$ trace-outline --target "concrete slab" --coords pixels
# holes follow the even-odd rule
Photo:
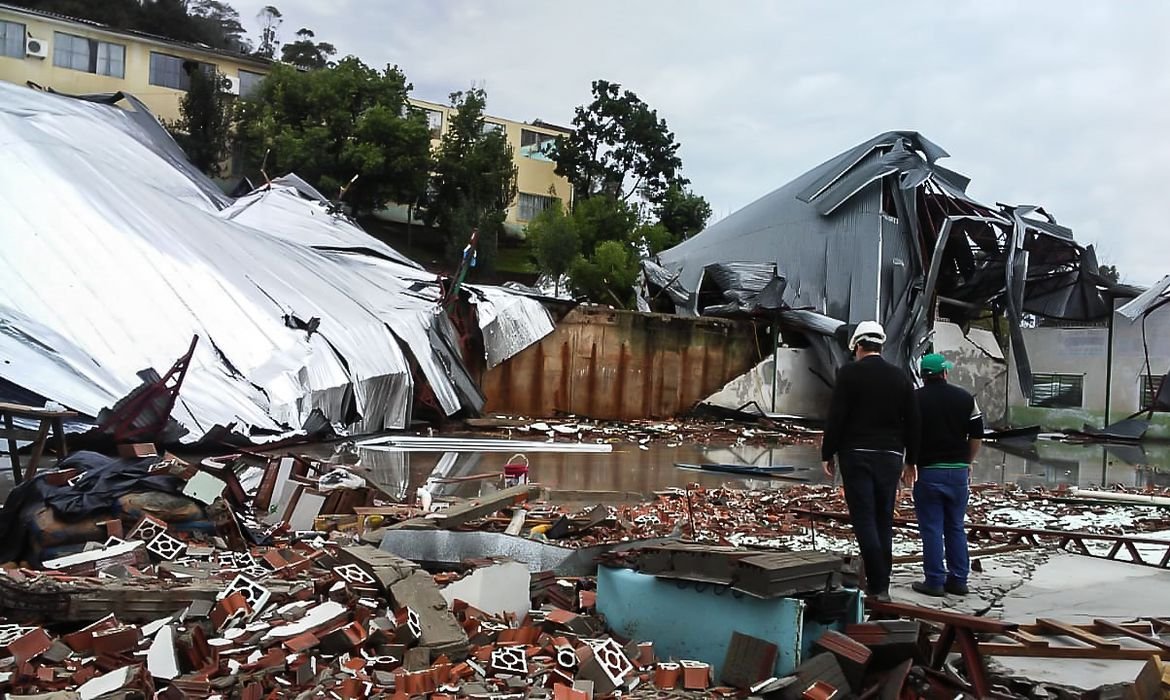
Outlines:
[[[1069,553],[1056,553],[1034,571],[1029,580],[1003,597],[1000,615],[1005,619],[1025,623],[1042,616],[1076,624],[1089,623],[1096,617],[1122,622],[1142,617],[1164,617],[1170,614],[1170,571],[1126,563],[1096,559]],[[1144,662],[1136,661],[1063,660],[1040,658],[995,657],[995,664],[1010,675],[1088,690],[1111,684],[1133,682]]]
[[[1029,622],[1038,617],[1048,617],[1074,623],[1087,623],[1096,617],[1125,621],[1140,617],[1170,617],[1170,571],[1127,563],[1098,559],[1067,553],[1056,553],[1036,569],[1027,582],[1003,598],[1002,618],[1020,622]]]

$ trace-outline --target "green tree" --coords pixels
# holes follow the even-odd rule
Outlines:
[[[274,5],[266,5],[256,15],[261,24],[260,42],[256,50],[256,55],[270,59],[274,59],[279,45],[278,30],[283,21],[282,13]]]
[[[1099,274],[1105,279],[1115,284],[1120,283],[1120,274],[1115,265],[1103,265],[1099,265]]]
[[[570,267],[580,254],[581,242],[575,217],[566,213],[559,200],[541,212],[526,227],[526,237],[541,272],[546,273],[554,279],[554,294],[559,296],[561,279],[569,271]]]
[[[556,173],[566,177],[574,187],[574,196],[579,202],[601,194],[627,202],[635,195],[651,205],[659,205],[671,183],[686,183],[679,174],[681,160],[677,154],[679,146],[664,120],[632,91],[622,91],[619,84],[598,80],[592,83],[593,102],[576,108],[573,133],[557,138],[549,152],[557,164]]]
[[[448,126],[435,153],[430,191],[425,202],[424,221],[437,229],[444,239],[449,258],[456,260],[474,230],[478,230],[478,265],[485,270],[494,270],[496,253],[507,209],[517,195],[517,172],[511,147],[501,129],[485,129],[484,114],[487,94],[482,89],[474,88],[464,92],[453,92],[450,97],[453,110],[448,119]]]
[[[167,126],[172,135],[194,165],[210,177],[219,177],[222,173],[222,163],[228,158],[232,127],[232,109],[224,90],[227,80],[216,71],[207,72],[198,69],[191,71],[189,88],[180,101],[180,118]]]
[[[628,308],[632,305],[633,289],[638,270],[638,258],[631,244],[622,241],[608,240],[600,243],[591,257],[578,256],[571,266],[569,273],[572,287],[577,294],[601,303],[614,304],[622,308]]]
[[[328,194],[336,193],[358,176],[346,190],[345,201],[358,213],[368,212],[389,202],[416,202],[424,191],[430,166],[429,133],[424,116],[411,109],[407,100],[411,88],[402,72],[392,66],[379,73],[354,57],[347,57],[331,68],[307,72],[277,64],[253,95],[239,104],[238,136],[249,167],[255,171],[267,157],[266,173],[295,172]]]
[[[15,5],[98,22],[115,28],[137,30],[181,41],[205,44],[216,48],[239,52],[248,52],[250,46],[236,10],[221,0],[84,0],[16,0]]]
[[[246,54],[251,48],[237,11],[226,2],[219,0],[189,0],[187,7],[188,14],[198,33],[203,37],[201,41],[213,47]]]
[[[315,33],[307,28],[301,28],[296,32],[297,40],[291,43],[284,44],[281,50],[281,60],[299,67],[311,69],[320,69],[328,66],[331,58],[336,54],[336,48],[329,42],[314,42]]]
[[[669,247],[698,233],[705,227],[712,214],[711,205],[701,196],[694,193],[685,184],[675,181],[668,187],[656,211],[660,223],[673,240]]]

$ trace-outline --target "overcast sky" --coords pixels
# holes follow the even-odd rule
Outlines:
[[[784,2],[668,0],[597,0],[570,3],[526,0],[276,0],[284,16],[280,39],[289,41],[301,26],[372,65],[398,64],[405,72],[418,98],[444,102],[448,93],[477,84],[488,91],[488,113],[519,120],[569,124],[575,106],[588,101],[591,81],[600,77],[630,88],[664,117],[680,142],[685,174],[722,218],[832,156],[885,130],[918,130],[952,154],[944,164],[973,178],[969,192],[982,201],[1042,205],[1085,244],[1095,244],[1102,262],[1118,265],[1125,282],[1149,284],[1170,273],[1170,238],[1164,215],[1170,190],[1170,50],[1170,4],[1161,0],[1081,3],[1068,0],[1020,2]],[[261,0],[231,0],[254,37]]]

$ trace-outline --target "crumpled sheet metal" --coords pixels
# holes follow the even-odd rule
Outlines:
[[[656,538],[575,548],[499,533],[475,531],[417,530],[387,530],[380,544],[380,549],[411,561],[443,563],[457,565],[467,561],[489,557],[503,557],[524,563],[532,573],[552,571],[561,576],[594,576],[597,571],[597,556],[606,553],[668,543],[673,538]]]
[[[478,323],[483,336],[488,369],[494,367],[545,337],[554,330],[554,323],[550,313],[539,301],[519,294],[514,294],[500,288],[474,285],[468,285],[471,303],[476,306]]]
[[[276,186],[224,211],[204,191],[208,183],[174,167],[152,140],[160,135],[142,126],[141,117],[112,107],[0,83],[0,141],[6,145],[0,164],[0,276],[0,377],[92,417],[137,385],[136,372],[149,366],[163,371],[185,352],[193,334],[201,337],[172,416],[197,440],[216,426],[229,426],[252,439],[298,427],[315,407],[336,425],[358,414],[363,431],[405,426],[410,418],[413,381],[405,352],[411,352],[448,415],[461,408],[453,382],[428,340],[439,296],[437,279],[312,200],[305,200],[293,186]],[[321,323],[314,334],[296,326],[316,317]],[[496,313],[511,318],[510,306]]]
[[[1131,321],[1135,321],[1162,306],[1170,303],[1170,275],[1167,275],[1144,292],[1118,309],[1118,313]]]
[[[1017,328],[1025,310],[1061,318],[1096,319],[1108,313],[1107,284],[1097,275],[1093,251],[1077,245],[1069,229],[1060,225],[1039,206],[983,206],[965,194],[969,179],[936,163],[948,153],[916,132],[899,131],[882,134],[836,156],[644,264],[643,279],[661,287],[670,280],[669,292],[680,314],[753,312],[770,307],[760,303],[751,277],[739,291],[725,289],[717,272],[739,266],[775,266],[775,278],[785,280],[779,308],[810,310],[850,326],[866,319],[884,323],[888,338],[884,356],[908,368],[928,346],[935,296],[960,316],[980,307],[1004,310]],[[829,338],[820,354],[832,356],[826,374],[846,360],[843,341]],[[729,303],[699,309],[704,291],[721,290]],[[1022,341],[1013,344],[1022,372],[1028,367]]]

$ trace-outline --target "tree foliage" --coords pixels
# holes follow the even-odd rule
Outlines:
[[[215,48],[244,53],[251,49],[237,11],[229,3],[217,0],[16,0],[16,5],[93,21],[121,29],[142,31],[177,40],[205,44]]]
[[[554,281],[554,293],[560,295],[560,281],[580,254],[581,241],[576,218],[565,211],[558,199],[553,204],[538,214],[526,227],[526,237],[540,270],[551,276]]]
[[[673,182],[667,189],[656,211],[659,221],[674,241],[669,244],[674,245],[700,232],[706,225],[712,214],[711,206],[702,196],[695,194],[683,183]]]
[[[429,167],[429,132],[424,116],[409,108],[407,97],[411,88],[402,72],[391,66],[380,72],[349,56],[331,68],[306,72],[278,64],[253,94],[239,104],[238,136],[250,170],[256,172],[267,156],[266,173],[295,172],[329,195],[339,192],[355,175],[360,177],[347,189],[344,200],[358,212],[369,212],[389,201],[416,202],[424,191]]]
[[[1115,284],[1120,283],[1120,274],[1115,265],[1110,265],[1100,264],[1098,272],[1103,278]]]
[[[224,90],[226,79],[216,71],[192,70],[189,88],[180,101],[180,118],[167,126],[173,136],[195,166],[210,177],[219,177],[222,173],[222,164],[229,156],[229,145],[232,133],[233,111]]]
[[[256,15],[261,24],[260,42],[256,50],[256,55],[274,60],[279,44],[278,30],[283,21],[283,16],[279,9],[272,5],[266,5]]]
[[[638,259],[632,246],[626,242],[614,240],[600,242],[591,257],[578,256],[570,268],[571,286],[577,294],[601,303],[614,304],[622,308],[632,307],[633,287],[638,273]]]
[[[464,92],[453,93],[450,97],[453,110],[448,118],[448,125],[435,154],[430,192],[425,201],[424,222],[435,227],[444,240],[450,258],[455,259],[475,228],[479,231],[478,264],[486,270],[493,270],[499,237],[502,233],[507,208],[517,196],[517,169],[514,162],[513,151],[501,129],[485,129],[484,114],[486,95],[485,90],[474,88]]]
[[[281,60],[299,67],[311,69],[320,69],[328,66],[331,58],[337,51],[333,44],[326,42],[314,42],[315,33],[307,28],[302,28],[296,32],[297,40],[293,42],[284,44],[281,50]]]
[[[620,85],[602,80],[592,82],[593,101],[588,105],[577,107],[573,121],[574,133],[556,139],[550,153],[557,164],[557,174],[566,177],[573,186],[576,199],[581,201],[601,194],[628,202],[635,195],[653,205],[660,204],[672,182],[686,183],[680,179],[681,160],[677,154],[679,146],[664,120],[632,91],[622,91]]]

